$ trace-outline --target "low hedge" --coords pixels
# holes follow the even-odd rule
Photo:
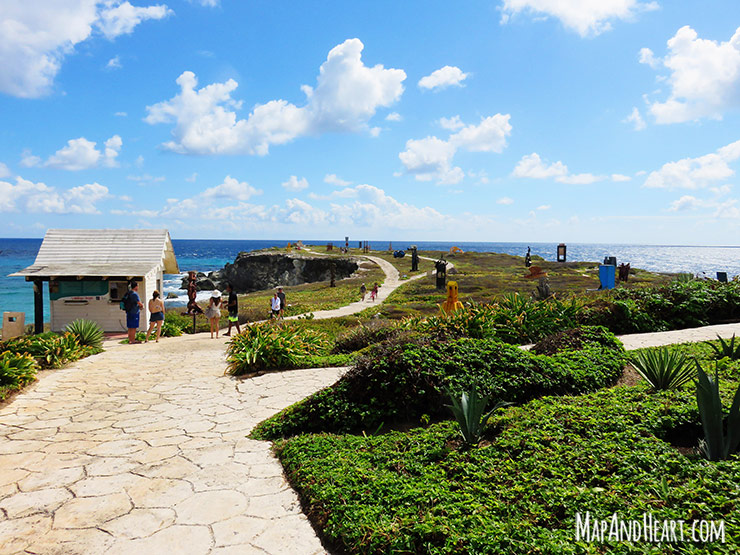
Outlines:
[[[691,389],[651,394],[642,386],[605,389],[583,396],[547,397],[504,410],[489,426],[487,439],[477,448],[460,450],[456,425],[448,421],[409,431],[376,436],[302,435],[277,442],[276,451],[294,488],[299,492],[304,508],[323,540],[338,553],[521,554],[630,553],[737,553],[740,548],[740,498],[736,493],[740,477],[740,457],[714,464],[692,455],[686,456],[662,439],[673,429],[699,422]],[[724,520],[727,543],[673,543],[576,541],[576,513],[608,520],[614,512],[624,520],[641,520],[645,512],[659,519]]]
[[[288,408],[257,426],[251,436],[258,439],[271,439],[309,432],[331,432],[340,433],[410,425],[447,416],[448,391],[468,390],[475,383],[480,392],[506,401],[522,402],[544,395],[588,392],[614,383],[622,373],[626,355],[619,341],[604,328],[594,328],[584,335],[582,349],[561,351],[553,356],[536,355],[496,340],[464,338],[444,342],[434,341],[428,336],[407,332],[379,344],[357,360],[355,367],[332,386],[319,392]]]

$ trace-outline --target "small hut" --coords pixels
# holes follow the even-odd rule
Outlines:
[[[86,230],[54,229],[47,231],[34,264],[11,275],[23,277],[34,284],[35,316],[35,329],[38,334],[43,330],[43,282],[48,282],[50,303],[51,330],[62,331],[67,324],[79,318],[95,321],[107,332],[126,331],[126,317],[119,304],[132,279],[139,283],[139,294],[144,305],[140,325],[145,329],[149,316],[146,302],[154,289],[162,291],[163,273],[178,274],[179,270],[168,230]]]

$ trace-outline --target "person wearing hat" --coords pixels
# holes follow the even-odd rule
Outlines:
[[[215,337],[218,338],[219,328],[219,322],[221,315],[221,294],[218,290],[214,290],[210,298],[208,307],[205,312],[205,317],[209,319],[210,325],[211,338],[213,338],[215,333]]]

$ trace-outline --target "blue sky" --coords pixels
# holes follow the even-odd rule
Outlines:
[[[50,227],[112,228],[167,227],[174,238],[325,239],[490,241],[603,242],[739,245],[740,93],[740,3],[733,1],[679,2],[624,0],[513,0],[454,2],[303,2],[220,0],[171,1],[3,0],[0,13],[0,237],[39,237]]]

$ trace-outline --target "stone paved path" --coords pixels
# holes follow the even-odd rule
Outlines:
[[[728,339],[735,335],[740,336],[740,323],[734,323],[728,324],[715,325],[671,331],[623,335],[618,337],[623,343],[626,350],[631,350],[648,347],[654,347],[687,342],[697,342],[717,339],[717,334],[723,338]]]
[[[338,379],[344,369],[299,370],[269,374],[242,382],[224,376],[224,342],[200,334],[134,346],[107,343],[105,352],[43,376],[41,380],[0,409],[0,553],[76,554],[219,554],[240,553],[311,554],[325,552],[301,509],[296,495],[283,478],[282,468],[270,451],[270,443],[250,440],[245,437],[254,425],[274,413]]]

